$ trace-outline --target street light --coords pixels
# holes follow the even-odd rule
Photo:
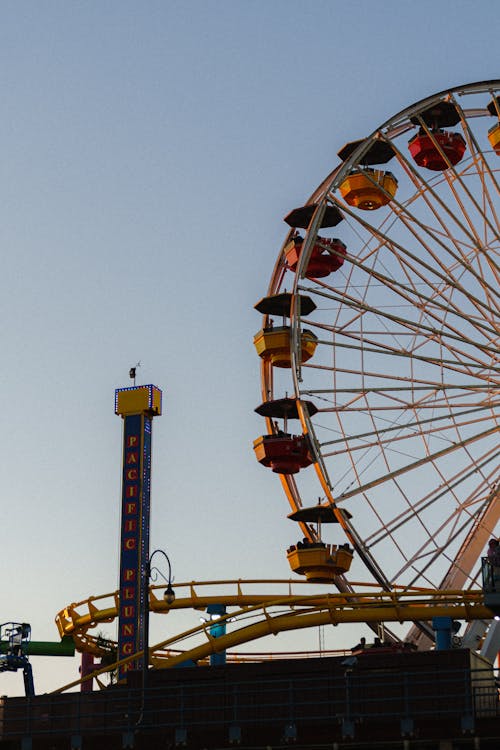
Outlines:
[[[151,554],[147,563],[146,570],[147,585],[150,579],[156,581],[159,575],[167,584],[164,594],[164,598],[167,604],[172,604],[175,599],[175,592],[172,586],[171,564],[168,555],[161,549],[156,549]],[[153,557],[158,553],[163,555],[168,565],[168,578],[164,576],[160,569],[152,566]]]
[[[144,585],[143,608],[143,657],[142,688],[142,705],[139,719],[137,724],[143,723],[146,693],[148,678],[149,656],[149,580],[156,581],[160,576],[167,584],[163,597],[169,606],[175,601],[175,592],[172,585],[172,575],[171,564],[168,555],[161,549],[155,549],[151,554],[146,564]],[[164,575],[158,567],[152,565],[153,557],[158,554],[162,554],[168,564],[168,578]]]

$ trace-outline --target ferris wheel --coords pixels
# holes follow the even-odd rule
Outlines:
[[[500,519],[499,468],[499,417],[500,80],[470,84],[440,92],[406,108],[361,140],[353,140],[338,152],[340,162],[303,205],[285,217],[289,228],[275,264],[266,297],[255,307],[263,313],[263,325],[254,342],[261,359],[262,407],[268,432],[253,443],[258,460],[278,473],[296,521],[300,522],[311,557],[311,580],[332,580],[341,590],[364,575],[390,591],[393,587],[447,589],[472,587],[479,571],[477,563]],[[325,546],[319,524],[314,525],[316,503],[325,519],[338,522],[344,551],[353,552],[352,560],[332,565],[332,545],[320,561],[318,549]],[[308,575],[308,563],[297,564],[295,547],[288,557],[295,572]],[[301,419],[297,436],[289,432],[288,419]]]

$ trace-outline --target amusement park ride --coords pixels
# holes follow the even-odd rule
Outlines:
[[[271,633],[332,623],[365,622],[396,651],[408,643],[420,650],[434,648],[435,632],[446,631],[445,644],[450,643],[454,620],[468,623],[461,643],[475,649],[486,643],[492,661],[500,647],[494,614],[500,614],[500,583],[488,559],[479,562],[491,536],[496,536],[500,512],[498,480],[498,392],[500,105],[500,81],[487,81],[437,93],[393,116],[364,139],[349,142],[338,153],[340,161],[301,207],[284,218],[289,228],[279,251],[265,297],[255,305],[263,322],[253,341],[261,362],[261,404],[255,411],[265,419],[265,431],[253,442],[257,461],[278,475],[297,529],[286,554],[292,572],[306,583],[320,585],[313,594],[299,592],[299,582],[286,581],[287,591],[258,594],[249,589],[260,582],[179,583],[174,586],[175,598],[165,602],[160,586],[149,586],[149,511],[152,420],[161,413],[161,392],[154,386],[135,386],[116,391],[116,410],[124,421],[120,589],[116,592],[69,605],[55,618],[61,637],[72,637],[78,651],[91,656],[80,682],[89,685],[104,672],[118,668],[118,678],[150,664],[161,670],[188,663],[204,664],[214,654],[231,656],[229,649]],[[149,648],[144,635],[148,611],[164,612],[191,607],[217,613],[218,629],[209,621]],[[92,629],[118,618],[118,643],[101,640]],[[27,657],[12,654],[12,646],[0,668],[27,668]],[[386,623],[410,623],[406,632],[391,632]],[[325,528],[335,528],[334,542],[324,539]],[[103,658],[103,666],[93,665],[93,657]]]
[[[0,624],[0,671],[16,671],[21,669],[23,673],[25,692],[26,696],[34,696],[34,686],[32,668],[28,658],[27,649],[31,634],[31,628],[29,624],[25,623],[17,623],[12,622]]]

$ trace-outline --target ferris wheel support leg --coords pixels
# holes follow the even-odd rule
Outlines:
[[[452,617],[442,616],[432,618],[432,625],[436,635],[436,650],[449,650],[452,646],[452,642],[453,622]]]

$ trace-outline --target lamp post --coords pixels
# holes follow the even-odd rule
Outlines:
[[[151,554],[146,565],[143,604],[143,657],[142,664],[143,668],[142,677],[142,706],[139,720],[137,724],[143,724],[148,678],[149,656],[149,580],[157,581],[158,575],[168,584],[164,592],[164,598],[168,605],[173,603],[175,599],[175,592],[172,586],[172,575],[171,564],[168,555],[161,549],[155,549]],[[164,575],[158,567],[152,565],[153,559],[156,554],[162,554],[168,564],[168,578]]]

